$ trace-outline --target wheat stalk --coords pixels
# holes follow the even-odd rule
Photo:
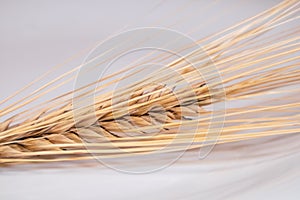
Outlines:
[[[85,89],[98,83],[94,82],[76,91],[72,91],[52,99],[33,109],[29,109],[19,113],[0,123],[0,163],[5,164],[86,160],[92,159],[91,152],[95,157],[108,158],[129,157],[133,155],[145,155],[158,150],[161,154],[186,150],[186,144],[192,142],[188,149],[196,149],[212,144],[204,142],[214,141],[218,144],[240,141],[270,136],[299,133],[299,101],[297,97],[300,89],[296,87],[287,92],[286,87],[291,86],[298,86],[300,81],[299,56],[300,45],[299,40],[299,26],[293,27],[289,30],[271,35],[265,35],[283,25],[299,18],[299,1],[284,1],[275,7],[216,34],[198,41],[213,61],[222,77],[222,83],[225,87],[223,91],[215,88],[221,84],[211,70],[211,63],[205,61],[201,48],[185,56],[195,64],[200,63],[200,69],[208,72],[210,80],[204,80],[191,65],[186,63],[182,58],[169,62],[167,55],[160,55],[149,60],[168,61],[167,66],[136,82],[131,85],[112,92],[107,92],[97,95],[93,107],[96,111],[91,114],[90,105],[77,111],[80,115],[80,119],[74,123],[73,95],[83,90],[75,99],[84,99],[93,95],[95,91]],[[79,70],[79,66],[48,83],[26,97],[0,110],[0,116],[5,116],[25,106],[46,94],[73,80],[76,76],[66,77]],[[98,82],[106,82],[103,86],[96,86],[96,95],[106,87],[132,76],[139,71],[138,67],[141,63],[150,61],[142,59],[118,72],[103,78]],[[258,105],[230,108],[226,109],[226,122],[222,121],[224,110],[217,110],[214,118],[220,119],[212,122],[212,112],[208,107],[226,101],[231,102],[249,100],[260,98],[269,95],[266,102],[262,102]],[[209,133],[217,132],[219,128],[210,128],[224,123],[224,127],[219,137]],[[183,79],[173,77],[167,73],[169,69],[178,71]],[[164,83],[165,80],[173,80],[174,84],[169,87],[164,84],[154,85],[150,83]],[[134,71],[122,78],[116,77],[129,70]],[[178,130],[182,125],[197,131],[183,130]],[[179,88],[186,81],[192,84],[188,87]],[[1,104],[9,101],[14,95],[3,100]],[[173,148],[161,149],[171,143]],[[281,98],[271,96],[276,94],[283,94]],[[214,84],[207,84],[207,81],[214,81]],[[127,94],[131,97],[126,100]],[[222,92],[227,95],[222,97]],[[57,82],[64,79],[62,83]],[[189,47],[182,47],[183,50]]]

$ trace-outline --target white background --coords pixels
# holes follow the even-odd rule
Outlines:
[[[0,51],[1,99],[7,96],[61,62],[86,48],[91,48],[109,36],[127,28],[132,28],[144,26],[154,26],[171,28],[189,35],[195,39],[199,39],[229,26],[276,4],[279,1],[243,0],[192,1],[150,1],[142,0],[118,1],[114,0],[108,1],[14,1],[2,1],[0,3]],[[0,200],[17,199],[131,199],[135,198],[150,199],[199,199],[203,198],[222,199],[299,199],[300,176],[297,167],[299,163],[299,153],[268,159],[263,162],[248,161],[247,157],[256,150],[254,146],[231,152],[226,159],[220,159],[219,153],[212,153],[207,160],[190,165],[175,165],[159,172],[142,175],[134,175],[124,174],[100,167],[88,168],[46,169],[14,169],[0,168]],[[79,58],[68,64],[69,68],[80,64],[84,58],[85,52]],[[278,146],[283,145],[277,152],[285,151],[284,141]]]

